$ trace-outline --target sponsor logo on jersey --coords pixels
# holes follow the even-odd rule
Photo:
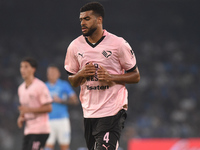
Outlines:
[[[111,146],[106,146],[103,144],[102,146],[107,150],[109,149],[107,148]]]
[[[104,90],[109,89],[109,86],[108,85],[102,86],[97,85],[99,86],[91,86],[87,85],[86,88],[87,86],[87,90]]]
[[[77,54],[83,58],[83,52],[82,54],[80,53]]]
[[[130,50],[131,54],[134,55],[134,51],[132,50]]]

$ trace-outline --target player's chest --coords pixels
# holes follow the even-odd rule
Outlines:
[[[50,92],[51,96],[58,96],[63,92],[63,88],[62,90],[61,86],[57,85],[56,86],[52,86],[54,87],[50,86],[48,87]]]
[[[19,99],[21,104],[24,105],[28,106],[33,105],[37,103],[38,103],[39,95],[37,91],[38,90],[32,89],[24,89],[23,92],[20,92]]]
[[[89,62],[95,62],[110,63],[118,60],[117,54],[118,55],[117,49],[113,48],[109,46],[103,46],[105,47],[98,46],[94,48],[86,47],[88,48],[85,48],[81,49],[81,48],[77,50],[76,54],[77,58],[78,61],[80,65],[84,65]]]

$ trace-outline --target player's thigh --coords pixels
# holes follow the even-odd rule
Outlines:
[[[84,135],[85,137],[86,143],[88,150],[94,150],[95,140],[93,133],[93,126],[97,123],[95,122],[99,120],[92,118],[84,118],[84,129],[85,127],[84,131]]]
[[[57,121],[55,118],[54,120],[50,120],[49,124],[50,122],[50,133],[48,138],[46,142],[46,145],[54,145],[56,141],[57,137],[57,127],[58,129],[57,125]]]
[[[23,139],[22,150],[27,150],[31,148],[31,145],[32,141],[30,141],[31,137],[31,135],[24,135]]]
[[[96,136],[95,137],[96,141],[94,150],[116,150],[118,148],[119,144],[118,145],[119,138],[118,133],[114,132],[110,131],[112,132],[103,132],[99,134]]]
[[[59,126],[58,133],[58,143],[61,145],[69,145],[71,140],[71,127],[69,118],[62,118],[64,119],[60,119],[60,123],[56,126]]]
[[[49,136],[49,134],[40,134],[36,135],[36,136],[35,140],[33,144],[35,145],[32,145],[36,147],[35,149],[37,150],[37,148],[38,147],[40,148],[38,150],[40,150],[40,149],[45,147],[46,142]]]
[[[41,150],[39,149],[44,148],[46,141],[49,135],[50,134],[31,134],[26,136],[25,135],[24,141],[23,150],[34,150],[32,149],[37,150]]]
[[[123,129],[125,120],[126,120],[126,111],[124,110],[120,110],[116,115],[108,117],[102,118],[101,117],[96,125],[95,131],[93,131],[94,136],[95,134],[96,145],[96,149],[99,150],[104,149],[108,149],[109,146],[109,150],[114,150],[118,148],[118,145],[122,129]]]

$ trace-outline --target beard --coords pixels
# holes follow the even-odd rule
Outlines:
[[[84,36],[90,36],[96,31],[97,27],[92,28],[88,29],[88,32],[87,33],[83,33]]]

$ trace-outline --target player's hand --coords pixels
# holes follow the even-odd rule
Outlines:
[[[97,76],[99,81],[103,81],[110,82],[111,78],[111,76],[105,68],[101,66],[99,66],[99,69],[97,71]]]
[[[19,128],[22,128],[23,124],[23,123],[25,120],[24,116],[22,115],[20,115],[17,120],[17,124]]]
[[[104,67],[100,66],[99,65],[99,69],[97,71],[97,77],[100,82],[104,85],[104,84],[108,84],[109,86],[113,86],[115,84],[112,80],[112,77],[109,73]]]
[[[62,103],[63,101],[57,96],[53,96],[53,101],[57,103]]]
[[[96,69],[92,62],[91,62],[87,64],[81,69],[81,73],[82,77],[86,78],[92,76],[94,76],[96,71]]]

